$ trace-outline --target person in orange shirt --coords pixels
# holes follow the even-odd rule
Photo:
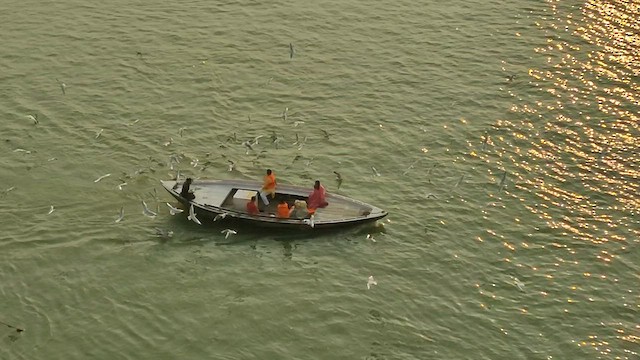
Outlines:
[[[277,207],[277,217],[286,219],[290,217],[291,213],[295,210],[295,206],[292,206],[290,209],[286,201],[283,199]]]
[[[259,214],[259,210],[257,205],[256,202],[256,196],[252,196],[250,201],[248,202],[246,206],[247,212],[251,215],[257,215]]]
[[[260,196],[264,204],[268,206],[269,202],[267,195],[269,194],[273,197],[275,197],[276,187],[276,180],[275,173],[273,173],[271,169],[267,169],[266,174],[263,181],[263,185],[259,193]]]

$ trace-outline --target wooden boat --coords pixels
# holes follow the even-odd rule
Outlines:
[[[224,213],[224,220],[236,220],[246,224],[291,229],[325,229],[369,223],[385,217],[387,212],[379,208],[351,198],[327,192],[326,201],[330,204],[326,207],[317,209],[313,217],[284,219],[275,217],[277,204],[283,199],[291,206],[297,200],[306,200],[312,188],[290,185],[278,184],[276,195],[268,206],[264,205],[257,194],[263,183],[245,180],[194,180],[189,188],[195,197],[192,201],[180,196],[183,182],[172,181],[161,181],[164,188],[184,206],[186,214],[192,204],[197,217],[213,218]],[[246,205],[252,196],[257,196],[261,213],[257,215],[249,215],[246,210]]]

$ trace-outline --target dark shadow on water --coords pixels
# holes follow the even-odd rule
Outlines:
[[[247,246],[257,251],[261,241],[275,241],[281,244],[283,253],[285,259],[291,259],[297,247],[311,241],[325,242],[329,246],[331,242],[340,241],[350,241],[355,238],[365,238],[368,233],[374,234],[384,232],[384,227],[378,226],[374,223],[363,224],[332,229],[282,229],[247,225],[234,219],[225,219],[215,222],[211,219],[200,219],[202,226],[186,219],[186,216],[180,216],[176,215],[166,219],[164,223],[156,222],[153,227],[159,228],[166,232],[173,231],[173,235],[169,238],[165,237],[157,237],[158,244],[174,247],[197,246]],[[232,229],[238,232],[226,238],[222,232],[226,229]]]

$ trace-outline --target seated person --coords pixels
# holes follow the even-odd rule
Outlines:
[[[325,188],[321,185],[319,180],[315,180],[314,189],[309,195],[307,202],[307,207],[309,208],[309,212],[312,213],[318,208],[323,208],[329,205],[325,200],[326,192]]]
[[[246,208],[247,212],[251,215],[258,215],[259,213],[259,211],[256,200],[257,200],[256,196],[252,196],[250,201],[246,204]]]
[[[286,201],[284,199],[278,204],[277,209],[277,217],[280,218],[286,219],[290,217],[292,212],[295,210],[295,206],[292,206],[290,209]]]
[[[307,217],[310,215],[307,208],[307,203],[303,200],[295,200],[294,205],[295,210],[294,211],[291,216],[294,218],[302,219]]]
[[[187,178],[184,183],[181,191],[180,196],[188,200],[192,200],[196,197],[195,196],[192,192],[188,191],[190,190],[190,186],[192,182],[192,178]]]

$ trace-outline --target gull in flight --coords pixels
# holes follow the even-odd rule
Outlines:
[[[124,182],[122,183],[117,186],[119,190],[123,190],[123,187],[129,184],[126,183],[128,182]]]
[[[437,196],[432,193],[428,193],[427,195],[426,193],[426,197],[427,199],[432,198],[437,200],[438,198]]]
[[[286,121],[287,120],[288,112],[288,108],[287,106],[282,114],[283,121]]]
[[[96,134],[95,139],[98,139],[101,135],[104,129],[100,129]]]
[[[249,150],[255,150],[253,149],[253,145],[249,140],[245,141],[241,144],[247,148],[245,154],[248,154],[249,152]]]
[[[308,225],[312,228],[316,227],[315,226],[315,222],[314,215],[311,215],[309,219],[303,219],[303,222]]]
[[[155,230],[156,235],[159,237],[166,239],[171,238],[173,235],[173,231],[169,230],[166,230],[159,228],[156,227]]]
[[[191,204],[189,214],[187,218],[192,221],[193,221],[199,225],[202,225],[200,221],[197,219],[193,204]]]
[[[65,94],[66,96],[66,85],[65,83],[60,81],[57,78],[56,80],[59,84],[62,92],[64,96]]]
[[[296,126],[306,123],[303,121],[295,121],[294,123],[294,127],[298,127]]]
[[[121,207],[119,214],[115,221],[115,223],[118,223],[122,221],[124,217],[124,207]]]
[[[313,162],[314,158],[311,159],[306,161],[305,162],[306,167],[312,166],[311,165]]]
[[[53,204],[52,206],[51,204],[50,209],[48,213],[48,215],[54,212],[54,209],[55,211]]]
[[[177,208],[172,206],[170,203],[166,203],[169,208],[171,216],[172,215],[174,215],[178,213],[181,213],[185,210]]]
[[[153,218],[158,215],[157,214],[157,213],[150,210],[147,205],[143,200],[142,202],[143,207],[143,211],[142,213],[146,216]]]
[[[170,169],[173,170],[174,170],[174,164],[179,164],[180,162],[180,156],[176,154],[171,154],[170,157],[169,161]]]
[[[506,169],[505,171],[500,182],[499,187],[501,191],[505,185],[506,181],[507,173]]]
[[[488,133],[486,130],[483,137],[482,146],[482,150],[484,151],[487,145],[489,138]]]
[[[94,183],[96,183],[112,175],[109,173],[107,174],[106,174],[102,176],[101,176],[95,180],[94,179]]]
[[[520,291],[524,291],[524,283],[521,282],[518,278],[514,277],[513,279],[516,286]]]
[[[402,174],[402,175],[406,175],[410,170],[414,168],[414,166],[421,160],[419,159],[415,160]]]
[[[336,175],[337,187],[337,189],[339,189],[343,181],[341,174],[335,171],[332,172]]]
[[[185,127],[182,127],[180,128],[179,128],[178,132],[181,138],[183,135],[183,131],[189,128]]]
[[[229,162],[228,169],[229,172],[233,171],[235,168],[235,163],[232,161],[230,160],[226,160]]]
[[[27,114],[27,118],[33,121],[36,126],[39,122],[38,120],[38,116],[37,114],[31,115],[32,114],[28,115]]]
[[[225,234],[225,239],[226,239],[232,234],[236,234],[238,233],[234,230],[230,229],[224,229],[226,230],[222,230],[221,233]]]
[[[31,154],[31,151],[20,148],[18,148],[13,151],[14,152],[21,152],[27,154]]]
[[[367,235],[366,239],[369,240],[370,240],[375,243],[376,241],[371,234],[367,234]]]
[[[259,139],[265,136],[263,135],[258,135],[260,136],[256,136],[253,140],[253,145],[255,145],[259,143]]]
[[[214,222],[225,218],[228,214],[229,213],[223,212],[215,216],[214,220],[213,220]]]
[[[370,289],[372,285],[377,285],[377,282],[372,275],[368,277],[367,285],[367,289]]]
[[[376,168],[372,166],[371,168],[375,176],[381,176],[381,175]]]
[[[289,45],[290,55],[290,59],[292,59],[294,55],[294,48],[291,42]]]

